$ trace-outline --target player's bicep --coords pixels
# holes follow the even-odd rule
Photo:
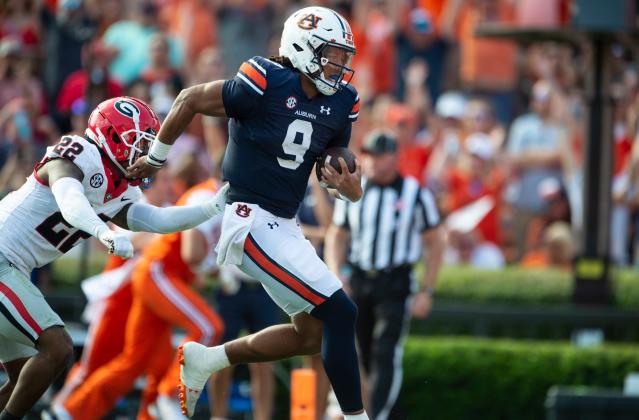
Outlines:
[[[193,86],[181,91],[180,96],[188,99],[189,106],[197,113],[217,117],[225,117],[227,116],[224,105],[223,98],[223,92],[224,80],[218,80]]]
[[[58,180],[66,177],[75,179],[81,182],[83,180],[84,174],[80,168],[69,160],[64,158],[57,158],[49,161],[44,165],[41,172],[38,175],[50,185],[53,185]]]

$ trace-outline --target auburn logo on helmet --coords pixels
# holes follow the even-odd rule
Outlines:
[[[114,106],[117,111],[121,114],[132,119],[139,119],[140,113],[141,113],[138,107],[132,102],[124,100],[120,100],[115,102]]]
[[[313,29],[317,29],[317,26],[319,22],[322,18],[313,14],[308,14],[304,16],[298,21],[298,26],[302,29],[309,30]]]

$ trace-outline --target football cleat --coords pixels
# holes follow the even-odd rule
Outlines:
[[[190,418],[193,416],[197,402],[207,381],[211,374],[207,369],[202,368],[199,364],[204,358],[200,356],[207,347],[195,342],[188,342],[178,347],[178,359],[180,367],[179,402],[183,414]]]

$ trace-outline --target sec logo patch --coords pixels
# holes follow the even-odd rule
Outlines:
[[[297,99],[293,96],[289,96],[286,101],[286,105],[288,109],[294,109],[297,105]]]
[[[96,173],[91,177],[89,181],[90,185],[94,188],[98,188],[103,185],[104,179],[103,175],[99,173]]]

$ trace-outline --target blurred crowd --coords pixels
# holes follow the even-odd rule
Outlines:
[[[316,0],[311,2],[284,0],[0,0],[0,196],[20,186],[48,145],[56,142],[62,133],[83,133],[88,111],[105,98],[126,94],[148,101],[161,117],[167,114],[180,89],[199,83],[233,76],[242,62],[253,55],[276,56],[283,22],[293,9],[312,4],[333,7],[351,21],[357,45],[354,82],[363,101],[353,132],[352,149],[358,151],[362,138],[373,129],[391,130],[399,140],[400,173],[412,175],[434,192],[451,236],[446,262],[494,269],[516,263],[528,267],[554,267],[569,271],[582,230],[584,145],[587,140],[587,70],[590,66],[590,46],[543,42],[519,42],[475,37],[477,25],[496,23],[524,26],[559,27],[570,21],[571,0]],[[612,47],[613,148],[612,197],[599,197],[613,200],[610,243],[613,261],[618,265],[639,265],[639,244],[634,243],[639,227],[639,140],[639,80],[635,47],[621,42]],[[226,121],[198,117],[176,144],[174,153],[196,155],[203,169],[218,176],[226,141]],[[184,160],[171,158],[176,167]]]

